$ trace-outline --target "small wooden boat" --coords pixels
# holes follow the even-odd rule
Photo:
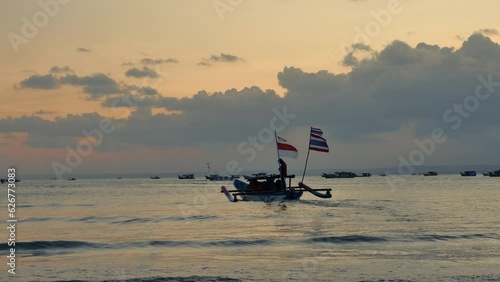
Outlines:
[[[472,177],[477,175],[476,171],[463,171],[465,172],[460,172],[461,176],[468,177]]]
[[[181,174],[183,175],[178,175],[178,178],[181,179],[195,179],[194,174]]]
[[[352,178],[356,177],[356,174],[352,172],[345,171],[341,171],[341,172],[328,173],[324,173],[323,172],[322,177],[327,178]]]
[[[423,173],[424,176],[437,176],[438,174],[438,173],[434,171],[430,171],[426,173]]]

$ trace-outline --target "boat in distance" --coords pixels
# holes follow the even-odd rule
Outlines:
[[[345,171],[341,171],[341,172],[328,173],[324,173],[323,172],[322,177],[327,178],[355,178],[356,176],[356,174],[352,172]]]
[[[181,174],[183,175],[178,175],[178,178],[181,179],[195,179],[194,174]]]
[[[491,177],[500,177],[500,170],[497,170],[493,172],[489,172],[488,175]]]
[[[463,171],[465,172],[460,172],[461,176],[468,177],[472,177],[477,175],[476,171]]]
[[[438,174],[438,173],[434,171],[430,171],[426,173],[423,173],[424,176],[437,176]]]

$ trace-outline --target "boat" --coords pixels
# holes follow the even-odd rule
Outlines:
[[[327,178],[352,178],[356,177],[356,174],[352,172],[345,171],[341,171],[341,172],[328,173],[324,173],[323,172],[322,177]]]
[[[69,177],[68,176],[67,180],[73,181],[77,179],[73,177]]]
[[[424,176],[437,176],[438,174],[438,173],[434,171],[430,171],[426,173],[423,173]]]
[[[264,172],[260,172],[260,173],[253,174],[249,176],[250,175],[243,175],[244,179],[248,180],[255,177],[260,177],[265,176],[268,174]]]
[[[160,177],[156,176],[152,176],[149,178],[154,179],[160,179]]]
[[[489,176],[492,177],[500,177],[500,170],[496,170],[498,171],[490,172],[489,171]]]
[[[489,173],[487,171],[486,173],[482,173],[484,177],[485,176],[489,176]]]
[[[208,171],[209,171],[209,175],[205,175],[205,177],[207,180],[214,181],[232,181],[232,180],[240,178],[240,175],[234,175],[226,176],[218,174],[215,174],[211,172],[210,165],[211,164],[207,163]]]
[[[0,183],[8,183],[9,181],[9,179],[2,179],[4,178],[0,179]],[[15,177],[14,182],[21,182],[21,179],[17,178],[16,179]]]
[[[360,174],[356,174],[355,177],[371,177],[371,173],[362,173]]]
[[[244,178],[249,182],[247,183],[238,179],[233,179],[233,185],[236,190],[228,190],[225,186],[221,186],[221,193],[224,193],[227,198],[230,202],[247,201],[280,202],[294,200],[299,200],[305,191],[309,192],[314,195],[321,198],[331,198],[331,188],[319,189],[314,189],[303,183],[310,149],[324,152],[328,152],[328,147],[325,140],[320,136],[323,134],[320,129],[311,127],[311,137],[303,175],[302,179],[297,186],[292,186],[292,180],[296,176],[287,174],[287,165],[280,156],[287,157],[297,158],[298,152],[296,148],[290,144],[284,139],[275,135],[279,168],[278,167],[279,174],[256,173],[249,176],[244,174]],[[319,140],[324,142],[316,142]]]
[[[195,179],[194,174],[181,174],[183,175],[178,175],[178,178],[181,179]]]
[[[463,171],[465,172],[460,172],[461,176],[475,176],[477,175],[476,171]]]
[[[233,202],[244,201],[282,202],[292,200],[299,200],[305,191],[309,192],[318,197],[323,198],[330,198],[332,197],[330,188],[322,189],[313,189],[299,181],[298,186],[291,186],[291,179],[296,177],[294,175],[267,174],[259,174],[252,176],[244,176],[248,180],[248,184],[238,179],[233,180],[233,185],[236,190],[229,190],[224,186],[221,187],[221,193],[225,194],[229,201]]]
[[[379,176],[380,176],[384,177],[388,175],[384,173],[380,173]]]

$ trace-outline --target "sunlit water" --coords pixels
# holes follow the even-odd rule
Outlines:
[[[74,181],[40,180],[23,180],[17,187],[17,254],[16,277],[8,276],[6,262],[7,247],[2,248],[2,273],[0,278],[6,281],[230,281],[500,281],[500,179],[480,176],[466,177],[441,175],[436,177],[408,176],[402,178],[373,176],[369,178],[339,179],[305,178],[310,187],[333,188],[333,199],[319,199],[306,192],[298,202],[288,202],[284,205],[255,202],[230,203],[220,191],[221,182],[209,182],[205,180],[149,179],[78,179]],[[2,195],[1,203],[5,208],[3,224],[7,226],[6,200]],[[2,245],[6,246],[7,231],[3,231]]]

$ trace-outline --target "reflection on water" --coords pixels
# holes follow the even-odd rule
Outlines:
[[[76,181],[23,180],[17,194],[19,225],[17,236],[18,278],[24,281],[64,281],[69,280],[102,281],[376,281],[395,279],[399,281],[500,281],[500,239],[500,182],[495,179],[477,177],[472,180],[446,175],[430,179],[418,176],[406,177],[396,187],[388,185],[391,176],[337,180],[309,177],[306,182],[313,187],[333,187],[333,199],[323,200],[306,193],[300,201],[287,203],[229,202],[219,191],[219,183],[196,180],[161,179],[156,181],[145,179],[84,179]],[[2,197],[2,205],[6,206],[6,200]]]

